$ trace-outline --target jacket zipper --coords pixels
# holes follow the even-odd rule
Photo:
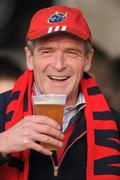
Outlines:
[[[54,176],[58,176],[58,166],[54,166]]]
[[[58,176],[58,172],[59,166],[55,164],[55,162],[52,156],[50,156],[51,158],[54,171],[54,176]]]
[[[56,165],[54,160],[52,156],[50,156],[52,161],[54,172],[54,176],[58,176],[58,171],[61,164],[67,152],[74,143],[82,137],[84,136],[85,133],[86,135],[87,130],[85,131],[73,141],[71,145],[69,145],[67,149],[65,151],[61,159],[61,160],[58,165]]]

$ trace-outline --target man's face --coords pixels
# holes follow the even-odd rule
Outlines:
[[[26,49],[27,65],[30,70],[33,70],[34,75],[34,79],[37,87],[40,91],[42,93],[52,93],[65,94],[69,97],[67,98],[70,99],[72,104],[72,99],[76,98],[79,87],[79,84],[83,74],[83,72],[89,70],[91,64],[92,54],[88,53],[90,54],[85,55],[84,48],[82,41],[81,41],[76,38],[69,35],[62,35],[58,34],[60,35],[56,35],[39,40],[38,39],[35,43],[35,47],[33,55],[31,53],[27,47]]]

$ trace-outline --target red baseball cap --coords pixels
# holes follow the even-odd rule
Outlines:
[[[56,33],[61,32],[67,32],[77,36],[78,37],[82,38],[83,40],[87,40],[92,41],[91,33],[88,25],[80,9],[76,8],[67,7],[62,5],[53,5],[55,6],[48,7],[40,10],[35,13],[32,18],[30,24],[26,39],[27,40],[33,40],[39,38]]]

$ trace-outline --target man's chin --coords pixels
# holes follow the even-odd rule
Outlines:
[[[58,89],[56,90],[50,90],[45,93],[47,94],[68,94],[63,90]]]

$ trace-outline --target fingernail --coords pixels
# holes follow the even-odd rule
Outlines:
[[[50,150],[50,157],[53,153],[52,150],[51,152]]]
[[[62,147],[63,145],[63,143],[61,141],[59,144],[59,147]]]

